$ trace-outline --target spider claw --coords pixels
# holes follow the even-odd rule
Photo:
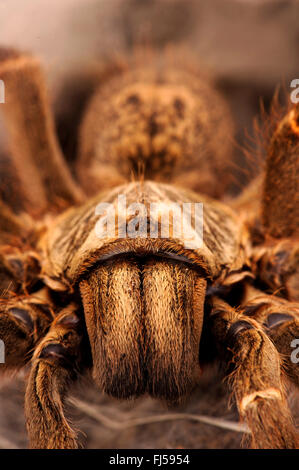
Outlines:
[[[52,358],[56,360],[60,360],[67,361],[67,358],[68,354],[66,350],[61,344],[57,343],[53,343],[45,346],[41,351],[39,355],[39,359],[47,359]]]
[[[8,310],[8,313],[12,315],[15,318],[19,320],[32,332],[34,329],[34,324],[32,319],[28,311],[22,308],[18,308],[16,307]]]
[[[80,320],[76,315],[72,314],[67,314],[61,318],[57,321],[57,324],[59,324],[70,327],[74,327],[77,326],[80,321]]]
[[[229,329],[226,337],[227,343],[231,343],[232,342],[234,337],[238,335],[241,331],[245,330],[254,329],[254,326],[250,323],[245,320],[241,320],[232,324]]]
[[[10,268],[17,277],[22,279],[24,276],[24,265],[22,261],[20,259],[16,258],[10,258],[12,259],[8,259],[8,264]]]
[[[270,329],[275,327],[288,321],[294,320],[294,318],[292,315],[280,313],[271,313],[267,318],[266,323],[265,321],[265,326],[269,328]]]

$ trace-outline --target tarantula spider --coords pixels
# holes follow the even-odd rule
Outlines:
[[[29,55],[2,49],[0,55],[0,76],[6,87],[6,103],[1,105],[10,147],[10,157],[23,198],[23,210],[18,213],[4,197],[0,207],[0,265],[1,273],[0,336],[5,346],[5,363],[0,365],[3,372],[32,363],[26,392],[25,407],[30,444],[34,448],[78,448],[77,436],[64,415],[63,400],[73,382],[89,370],[101,390],[115,397],[124,398],[147,394],[175,403],[188,394],[199,380],[202,366],[214,357],[226,366],[240,415],[249,424],[254,448],[294,448],[298,446],[298,437],[286,399],[285,376],[298,386],[299,368],[291,359],[291,341],[299,336],[299,106],[293,106],[277,124],[269,143],[264,175],[253,183],[236,199],[223,201],[231,154],[231,119],[226,104],[210,82],[194,68],[158,56],[118,68],[95,92],[86,109],[81,126],[75,179],[63,158],[57,142],[52,118],[38,61]],[[108,226],[107,214],[97,215],[95,208],[102,202],[117,206],[118,195],[125,195],[128,203],[141,203],[147,207],[155,201],[165,207],[172,203],[203,202],[203,244],[194,248],[186,247],[183,237],[174,236],[173,224],[167,237],[139,236],[136,222],[136,236],[129,238],[107,229],[105,237],[98,237],[94,226],[100,221]],[[134,222],[135,214],[131,213],[123,220],[126,227]],[[142,178],[131,179],[142,168]],[[159,214],[155,221],[161,229],[161,219]]]

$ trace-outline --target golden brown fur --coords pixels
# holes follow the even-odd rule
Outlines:
[[[101,390],[121,398],[148,393],[174,404],[189,394],[200,378],[201,366],[215,358],[230,374],[230,385],[241,416],[250,426],[252,447],[298,448],[298,436],[288,407],[284,382],[286,377],[299,387],[298,366],[291,359],[291,341],[299,335],[298,278],[299,274],[298,211],[298,104],[278,125],[269,149],[265,175],[229,206],[200,193],[222,196],[227,178],[230,120],[226,113],[226,106],[210,84],[205,82],[202,75],[177,63],[175,68],[166,57],[153,57],[150,63],[128,63],[128,70],[101,86],[92,99],[82,123],[80,153],[77,164],[78,175],[84,190],[75,182],[59,150],[41,72],[36,59],[8,50],[0,50],[0,68],[8,87],[4,114],[10,138],[11,160],[16,168],[30,215],[15,215],[4,202],[0,202],[0,271],[1,275],[0,336],[6,347],[5,364],[0,365],[4,372],[31,362],[25,405],[30,446],[36,448],[78,448],[77,436],[64,415],[64,399],[73,382],[90,372]],[[104,239],[96,235],[97,205],[102,202],[116,204],[118,195],[126,193],[129,204],[158,202],[166,205],[201,202],[204,207],[203,244],[186,249],[184,236],[174,236],[172,224],[169,236],[124,238],[108,231]],[[131,182],[131,172],[143,172],[143,179]],[[124,219],[126,227],[132,220],[132,214]],[[58,207],[69,208],[57,216]],[[151,219],[145,216],[146,228]]]
[[[185,396],[196,383],[200,374],[198,359],[199,344],[203,320],[203,303],[206,281],[200,277],[194,269],[171,260],[167,261],[157,259],[129,258],[118,257],[95,268],[80,284],[80,288],[83,300],[87,329],[89,334],[94,362],[93,375],[102,390],[119,398],[127,398],[147,392],[151,395],[172,401],[176,401]]]
[[[298,202],[299,186],[299,169],[297,164],[298,160],[299,146],[299,106],[292,108],[282,121],[278,125],[269,146],[266,164],[267,168],[266,176],[264,184],[263,201],[263,222],[267,232],[276,238],[298,236],[299,216],[299,206]]]
[[[36,59],[28,55],[20,54],[14,51],[7,50],[2,52],[2,62],[0,57],[0,73],[6,87],[6,106],[3,106],[7,131],[10,137],[10,148],[12,159],[22,186],[22,191],[25,198],[25,207],[31,212],[44,210],[51,204],[60,206],[63,199],[70,202],[78,202],[82,200],[83,195],[80,189],[71,178],[70,172],[63,158],[55,135],[53,118],[50,112],[42,72]],[[34,181],[34,184],[28,184],[28,181]],[[22,113],[26,109],[26,116]]]

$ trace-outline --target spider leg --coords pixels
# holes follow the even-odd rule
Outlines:
[[[28,287],[36,286],[39,278],[40,268],[39,256],[32,249],[26,239],[31,237],[33,225],[29,216],[27,221],[21,216],[16,216],[4,202],[0,200],[0,330],[1,347],[4,351],[1,358],[0,371],[5,371],[9,369],[22,367],[29,360],[34,346],[47,329],[54,317],[54,313],[51,308],[51,303],[48,297],[48,290],[44,288],[31,295],[27,292]]]
[[[43,75],[38,61],[32,56],[20,53],[14,50],[0,48],[0,76],[5,86],[5,103],[1,106],[4,116],[4,123],[9,136],[10,157],[17,172],[23,194],[27,202],[28,210],[37,212],[46,209],[49,204],[57,205],[80,202],[82,198],[82,192],[73,179],[59,147],[55,131],[54,122],[47,96]]]
[[[48,333],[39,344],[35,351],[32,362],[32,367],[26,392],[25,403],[25,411],[31,448],[57,448],[62,449],[78,447],[76,433],[69,425],[64,415],[63,406],[63,400],[69,385],[76,377],[80,367],[81,357],[79,348],[82,338],[80,331],[79,319],[75,313],[76,307],[70,304],[55,319]]]
[[[252,265],[254,271],[257,279],[271,289],[271,293],[279,291],[284,297],[291,301],[299,302],[299,238],[284,238],[268,242],[266,246],[257,247],[253,250]]]
[[[211,313],[211,325],[213,334],[219,349],[229,366],[234,366],[229,378],[241,418],[247,422],[252,434],[252,448],[296,448],[299,444],[296,432],[287,403],[282,383],[280,356],[273,343],[257,322],[231,307],[223,301],[217,298],[212,298],[213,305]]]
[[[10,208],[0,199],[0,242],[3,243],[8,242],[12,235],[18,234],[18,235],[22,234],[24,237],[28,232],[28,227],[23,222],[20,217],[14,215]]]
[[[45,298],[45,293],[41,291],[33,296],[12,297],[11,299],[0,299],[0,337],[4,350],[4,362],[0,363],[0,371],[4,371],[14,368],[19,368],[25,365],[29,360],[34,347],[38,341],[45,333],[54,316],[54,314]]]
[[[294,355],[294,345],[297,339],[299,347],[299,303],[291,302],[275,296],[271,296],[263,293],[250,286],[246,286],[246,292],[244,300],[244,309],[243,313],[253,318],[261,324],[275,345],[283,360],[283,366],[288,376],[296,386],[299,386],[299,369],[297,361]]]
[[[299,186],[299,104],[293,106],[286,116],[280,121],[272,138],[268,149],[268,153],[266,161],[266,174],[263,188],[262,207],[262,216],[265,232],[275,238],[288,237],[294,236],[299,234],[299,206],[298,202]]]

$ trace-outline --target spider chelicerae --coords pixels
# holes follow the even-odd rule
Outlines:
[[[9,148],[9,157],[16,174],[11,180],[8,167],[6,180],[22,193],[22,207],[18,208],[4,195],[0,203],[0,266],[1,274],[0,337],[5,347],[5,361],[0,367],[4,372],[31,364],[26,393],[25,410],[31,448],[77,448],[77,436],[64,415],[63,401],[73,382],[90,372],[100,390],[120,399],[146,394],[177,404],[199,382],[202,366],[214,359],[226,367],[230,385],[241,417],[251,429],[251,447],[296,448],[298,437],[287,402],[285,380],[298,384],[298,366],[292,358],[292,344],[299,334],[299,203],[299,105],[289,106],[284,115],[276,121],[267,144],[267,153],[263,172],[236,198],[226,197],[226,191],[232,147],[232,120],[226,102],[215,89],[211,80],[194,65],[168,56],[131,59],[112,68],[99,83],[84,113],[78,138],[78,156],[71,170],[61,153],[39,63],[33,56],[10,49],[0,49],[0,77],[5,85],[5,104],[1,105]],[[121,194],[129,204],[179,204],[203,203],[203,233],[201,245],[191,248],[171,229],[167,237],[138,236],[138,223],[135,237],[128,238],[108,231],[105,237],[97,237],[95,226],[108,215],[98,215],[95,208],[101,203],[115,204]],[[125,216],[125,226],[133,223],[136,213]]]

